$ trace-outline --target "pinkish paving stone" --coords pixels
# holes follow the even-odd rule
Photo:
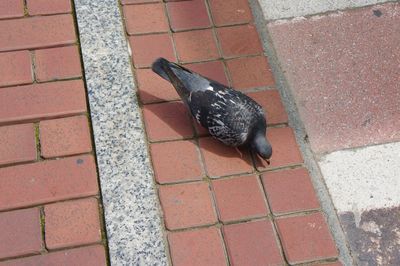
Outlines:
[[[388,3],[388,4],[334,13],[329,15],[275,22],[268,26],[281,65],[290,86],[310,140],[312,148],[316,153],[323,153],[345,148],[396,141],[400,140],[400,3]]]

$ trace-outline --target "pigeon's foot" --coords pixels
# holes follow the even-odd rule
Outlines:
[[[238,147],[234,147],[236,150],[240,155],[241,159],[243,159],[243,155],[239,148]]]

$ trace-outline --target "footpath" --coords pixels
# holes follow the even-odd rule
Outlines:
[[[0,265],[350,265],[400,265],[400,118],[400,4],[396,1],[355,1],[209,0],[174,1],[142,0],[74,0],[3,0],[0,7]],[[267,135],[274,149],[271,166],[251,157],[245,149],[240,151],[224,146],[215,140],[191,118],[171,85],[151,72],[151,62],[162,56],[245,93],[264,106],[269,124]]]

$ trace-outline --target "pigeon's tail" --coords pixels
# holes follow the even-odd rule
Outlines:
[[[186,102],[190,94],[190,91],[186,87],[184,83],[178,76],[182,76],[182,72],[187,72],[191,74],[191,72],[190,71],[163,58],[158,58],[152,65],[152,70],[160,76],[166,80],[172,83],[178,93],[184,102]]]

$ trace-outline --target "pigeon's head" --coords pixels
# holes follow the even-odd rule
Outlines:
[[[250,144],[251,147],[254,152],[255,152],[262,158],[266,161],[269,166],[270,163],[270,159],[272,155],[272,147],[268,140],[266,139],[265,134],[257,134],[255,136]]]

